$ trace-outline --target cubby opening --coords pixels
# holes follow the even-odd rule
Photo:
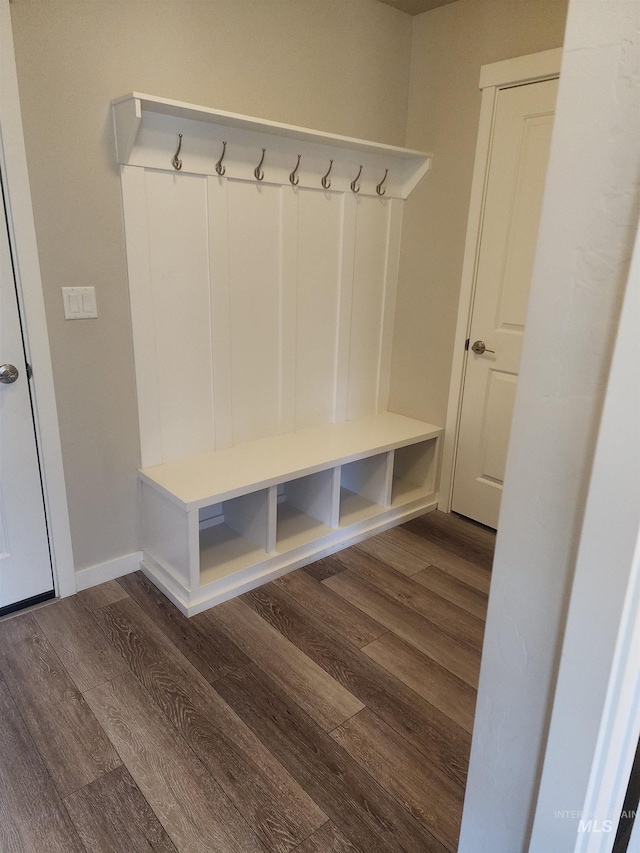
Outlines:
[[[277,505],[276,552],[283,552],[315,540],[331,532],[333,516],[333,490],[334,472],[332,468],[286,482],[278,486]]]
[[[237,571],[257,564],[267,557],[268,537],[268,490],[264,489],[205,507],[199,511],[200,575],[200,583],[203,585]]]
[[[437,438],[396,449],[393,453],[393,475],[391,505],[396,506],[424,497],[433,493],[435,489],[436,460]]]
[[[340,473],[340,509],[339,518],[341,527],[347,526],[371,517],[381,512],[382,508],[388,504],[388,454],[384,453],[352,462],[341,466]]]

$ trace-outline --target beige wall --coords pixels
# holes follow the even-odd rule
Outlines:
[[[445,421],[465,237],[481,99],[478,85],[480,65],[561,46],[567,7],[566,0],[460,0],[421,15],[414,19],[407,146],[432,152],[434,159],[432,171],[406,203],[393,354],[390,409],[443,426]]]
[[[169,2],[122,0],[118,2],[13,2],[11,8],[27,154],[53,362],[76,569],[96,564],[139,549],[135,511],[139,446],[119,176],[115,164],[108,101],[133,90],[402,146],[406,127],[412,22],[409,16],[371,0],[224,0]],[[95,285],[100,317],[95,321],[64,322],[60,287]]]

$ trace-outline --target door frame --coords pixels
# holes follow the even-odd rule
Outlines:
[[[637,442],[640,414],[638,390],[640,345],[637,334],[637,318],[640,305],[640,230],[638,226],[606,389],[578,548],[559,666],[530,843],[532,851],[544,849],[549,838],[555,837],[573,853],[612,853],[618,816],[622,809],[640,732],[640,499],[636,496],[640,457]],[[578,814],[566,814],[559,829],[554,809],[572,803],[583,806]],[[581,708],[580,723],[576,728],[575,707]],[[640,816],[635,822],[633,832],[639,838]],[[562,791],[562,803],[558,803],[558,791]],[[593,830],[584,829],[592,820]],[[616,536],[606,535],[615,528]],[[604,573],[602,567],[614,567]]]
[[[76,593],[76,584],[61,447],[49,343],[28,176],[20,107],[9,4],[8,0],[0,0],[0,160],[4,177],[9,237],[14,256],[18,300],[23,326],[23,337],[28,362],[34,365],[34,374],[31,383],[36,439],[39,457],[56,595],[63,597]]]
[[[467,358],[465,343],[469,336],[475,292],[479,251],[482,232],[485,198],[497,99],[500,90],[520,85],[559,78],[562,50],[558,48],[481,66],[479,84],[482,94],[479,124],[468,217],[454,347],[444,438],[438,508],[446,513],[451,511],[453,486]]]

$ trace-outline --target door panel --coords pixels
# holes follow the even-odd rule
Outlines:
[[[485,411],[483,415],[483,429],[481,439],[480,454],[481,460],[479,477],[493,484],[503,484],[506,461],[506,455],[517,377],[513,374],[491,370],[489,376]]]
[[[493,527],[497,526],[519,362],[545,182],[558,81],[553,80],[500,90],[497,98],[478,256],[470,341],[483,341],[487,347],[483,355],[468,351],[451,509]]]
[[[4,205],[0,202],[0,364],[11,363],[17,367],[20,376],[13,384],[0,384],[0,615],[20,602],[53,592],[54,588],[41,482],[24,349],[21,332],[6,216]]]

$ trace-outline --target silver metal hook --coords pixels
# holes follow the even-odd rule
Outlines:
[[[297,186],[299,183],[299,179],[297,176],[297,172],[300,164],[301,156],[302,155],[298,154],[296,166],[289,176],[290,183],[294,186]]]
[[[357,194],[360,190],[360,186],[357,183],[361,175],[363,167],[364,166],[360,165],[359,171],[355,179],[351,182],[350,186],[352,191]]]
[[[180,132],[178,135],[178,146],[176,151],[171,161],[172,165],[175,170],[181,170],[182,166],[182,161],[179,156],[181,149],[183,135]]]
[[[226,150],[226,141],[223,141],[223,146],[222,153],[219,159],[215,165],[215,169],[216,173],[220,176],[224,176],[226,172],[226,168],[222,165]]]
[[[254,170],[254,175],[257,181],[262,181],[264,178],[264,171],[260,171],[262,166],[265,158],[266,149],[262,147],[262,156],[258,165]]]
[[[321,179],[321,184],[324,189],[329,189],[331,185],[331,181],[329,178],[332,169],[333,163],[333,159],[330,159],[330,164],[329,168],[327,172]]]
[[[379,196],[383,196],[387,190],[383,189],[383,185],[387,177],[388,173],[388,169],[385,169],[385,173],[383,178],[381,182],[377,185],[376,186],[376,191]]]

